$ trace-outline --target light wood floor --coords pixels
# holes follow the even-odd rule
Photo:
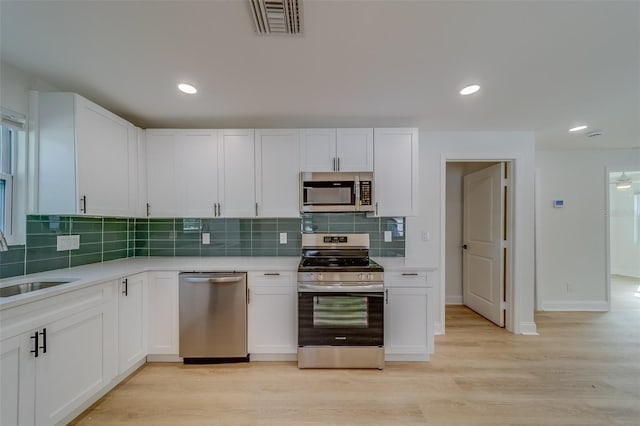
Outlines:
[[[640,281],[616,279],[612,311],[607,313],[542,312],[535,315],[540,336],[514,335],[495,327],[463,307],[449,306],[446,312],[446,335],[436,337],[436,352],[429,363],[387,363],[385,370],[299,370],[294,363],[258,363],[211,366],[186,366],[179,364],[147,364],[72,423],[81,425],[507,425],[640,425],[640,297],[634,297]]]

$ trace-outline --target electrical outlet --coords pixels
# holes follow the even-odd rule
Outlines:
[[[202,233],[202,244],[205,245],[209,245],[210,243],[210,233],[206,232]]]
[[[80,235],[63,235],[61,236],[57,236],[57,241],[56,250],[59,251],[75,250],[79,249],[80,241]]]
[[[421,236],[422,241],[425,242],[430,241],[430,232],[426,231],[422,231]]]
[[[281,232],[280,235],[280,244],[287,244],[287,233],[285,232]]]
[[[392,232],[390,231],[384,231],[384,242],[391,242],[392,240]]]

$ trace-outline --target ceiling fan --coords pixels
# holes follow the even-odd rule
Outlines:
[[[633,180],[629,177],[627,175],[625,172],[621,172],[623,173],[615,180],[608,183],[612,184],[616,184],[616,189],[621,189],[619,190],[627,189],[631,188],[633,184]]]

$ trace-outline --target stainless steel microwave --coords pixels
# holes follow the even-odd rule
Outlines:
[[[374,199],[373,172],[302,172],[300,176],[300,193],[301,212],[363,212],[374,211],[375,205]]]

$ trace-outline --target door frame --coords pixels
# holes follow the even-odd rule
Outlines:
[[[440,225],[440,316],[441,335],[445,333],[446,281],[446,167],[448,162],[504,162],[509,163],[510,177],[510,186],[511,190],[507,208],[507,219],[510,223],[511,235],[508,246],[508,255],[505,264],[508,270],[506,276],[507,282],[505,287],[506,303],[505,328],[512,333],[521,334],[537,334],[535,323],[528,324],[524,328],[521,323],[521,304],[520,300],[521,288],[516,283],[518,259],[522,256],[518,250],[517,243],[518,232],[515,211],[518,207],[517,194],[518,182],[517,177],[518,167],[523,158],[518,156],[490,153],[441,153],[441,159],[440,170],[441,174]]]

